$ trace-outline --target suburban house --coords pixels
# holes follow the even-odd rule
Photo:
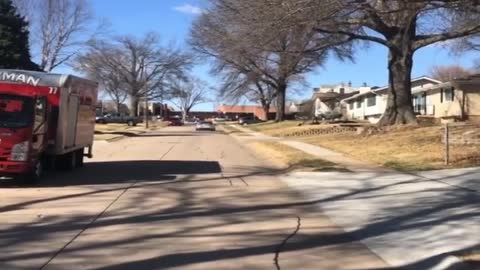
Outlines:
[[[219,113],[229,117],[229,118],[236,119],[239,117],[253,117],[262,120],[267,120],[273,116],[276,112],[276,108],[272,105],[269,111],[269,115],[266,114],[261,106],[255,105],[229,105],[223,104],[218,106],[216,110]]]
[[[317,118],[321,118],[328,117],[328,115],[339,115],[339,116],[343,115],[344,109],[341,102],[344,99],[354,95],[359,92],[349,91],[349,93],[327,92],[314,92],[312,99],[314,102],[314,116]]]
[[[333,84],[326,84],[322,85],[318,88],[314,88],[314,92],[323,93],[329,93],[348,94],[357,91],[356,88],[352,87],[352,83],[350,82],[346,83],[342,82],[343,83]]]
[[[359,92],[356,89],[352,87],[350,82],[348,85],[342,83],[335,85],[323,85],[319,88],[314,88],[313,93],[311,98],[298,103],[291,103],[288,109],[291,112],[296,112],[298,116],[322,118],[327,118],[332,115],[342,115],[343,111],[341,101]]]
[[[480,122],[480,74],[476,74],[465,78],[457,78],[448,82],[436,84],[422,88],[412,89],[413,101],[414,109],[417,114],[426,117],[449,119],[450,118],[462,120],[468,120],[476,122]]]
[[[380,87],[373,87],[363,86],[358,89],[358,93],[342,100],[342,102],[346,105],[346,118],[357,120],[367,120],[373,123],[378,123],[386,108],[388,92],[388,86]],[[425,90],[430,89],[442,84],[443,82],[424,76],[411,81],[412,89],[412,93],[416,93],[413,98],[413,102],[414,106],[420,104],[424,107],[417,107],[421,110],[425,110],[425,113],[430,113],[437,103],[436,99],[429,98],[423,99],[423,97]],[[421,101],[418,96],[422,96]]]

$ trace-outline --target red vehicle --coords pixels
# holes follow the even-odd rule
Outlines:
[[[66,75],[16,70],[0,70],[0,177],[13,177],[32,182],[40,178],[45,167],[57,167],[67,170],[82,166],[85,155],[91,158],[94,136],[95,114],[98,87],[97,83],[70,75]]]

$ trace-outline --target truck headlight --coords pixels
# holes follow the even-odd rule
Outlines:
[[[27,141],[20,143],[13,146],[12,149],[10,160],[15,161],[26,161],[28,157],[29,146],[29,142]]]

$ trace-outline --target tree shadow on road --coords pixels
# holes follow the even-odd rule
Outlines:
[[[86,185],[99,185],[121,183],[137,181],[142,182],[157,182],[172,181],[179,175],[190,175],[213,174],[221,172],[221,168],[219,163],[215,161],[196,161],[152,160],[145,160],[141,161],[122,161],[92,162],[86,163],[84,168],[73,172],[61,173],[52,173],[36,185],[36,187],[52,187],[63,186]]]
[[[153,226],[171,226],[168,232],[148,232],[137,235],[125,235],[116,239],[106,239],[70,246],[64,255],[79,262],[90,263],[93,254],[111,253],[135,245],[142,248],[150,241],[157,243],[158,255],[124,262],[116,261],[107,265],[83,268],[93,270],[186,268],[204,263],[212,263],[263,255],[271,255],[272,259],[279,243],[291,232],[277,229],[261,230],[256,226],[261,222],[275,221],[297,215],[303,218],[320,211],[318,207],[331,202],[350,200],[368,200],[388,196],[393,204],[384,206],[388,213],[382,213],[368,223],[350,232],[338,230],[332,232],[312,233],[304,232],[303,228],[286,244],[280,259],[281,264],[288,253],[303,252],[333,248],[359,240],[366,240],[394,232],[404,232],[407,239],[409,229],[427,229],[431,226],[441,226],[480,218],[479,195],[472,191],[457,189],[440,190],[440,196],[429,196],[429,190],[424,190],[425,194],[408,202],[413,206],[410,210],[405,206],[399,207],[393,203],[404,194],[396,188],[422,181],[416,178],[386,183],[382,173],[369,176],[369,181],[377,181],[378,185],[371,185],[366,180],[364,185],[352,189],[339,187],[341,193],[317,199],[307,199],[288,189],[255,191],[255,179],[250,180],[251,187],[244,187],[244,192],[232,192],[239,189],[216,191],[218,182],[230,179],[274,175],[278,172],[261,168],[250,168],[250,171],[235,173],[228,176],[208,174],[222,172],[220,166],[214,162],[180,161],[140,161],[136,163],[126,162],[89,163],[72,181],[80,185],[94,172],[98,172],[99,176],[94,176],[90,182],[98,184],[121,180],[125,182],[138,181],[156,184],[142,189],[141,184],[122,206],[108,212],[108,217],[99,219],[88,227],[87,231],[121,227],[137,228]],[[90,216],[80,213],[68,216],[53,216],[42,223],[19,224],[0,232],[0,248],[33,243],[48,239],[62,232],[75,232],[85,228],[85,222]],[[215,241],[224,241],[225,248],[187,249],[180,251],[173,251],[158,244],[181,242],[187,245],[194,237],[210,239],[212,246]],[[21,254],[0,254],[0,261],[15,262],[51,256],[51,252],[37,251]],[[460,251],[457,250],[418,261],[404,267],[408,269],[427,269],[435,267],[447,256]],[[246,242],[232,248],[228,239],[235,236],[245,239],[269,239],[262,243]],[[150,209],[153,199],[162,196],[174,196],[173,205],[156,205]],[[237,224],[251,224],[240,231],[234,232],[224,229]],[[178,181],[170,181],[161,177],[178,176],[183,173],[187,176]],[[325,261],[312,256],[310,260],[317,260],[318,269],[324,269]],[[344,250],[343,257],[353,256],[359,250]],[[423,239],[417,239],[420,243],[429,241],[432,234],[427,231]],[[2,209],[10,211],[30,206],[25,204]],[[133,207],[150,211],[124,213]],[[46,187],[62,186],[54,181],[45,183]],[[352,174],[345,174],[345,180],[351,179]],[[444,269],[456,269],[457,264]],[[115,170],[115,177],[107,176]],[[329,181],[320,177],[317,181]],[[186,182],[192,185],[185,189]],[[376,268],[390,270],[398,268]],[[194,175],[202,175],[198,180]],[[65,198],[57,197],[59,202]],[[43,202],[35,201],[31,205]]]

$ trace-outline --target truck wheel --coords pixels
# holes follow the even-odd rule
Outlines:
[[[133,121],[131,120],[130,119],[127,123],[128,126],[134,126],[135,125]]]
[[[44,172],[44,169],[42,160],[38,160],[33,168],[27,173],[19,177],[18,181],[19,179],[20,184],[25,185],[29,185],[37,183],[41,178]]]
[[[76,167],[79,168],[83,167],[84,165],[84,153],[83,149],[79,150],[75,153],[77,155],[76,160]]]
[[[59,157],[59,169],[65,171],[70,171],[77,167],[77,156],[76,152],[70,152]]]

